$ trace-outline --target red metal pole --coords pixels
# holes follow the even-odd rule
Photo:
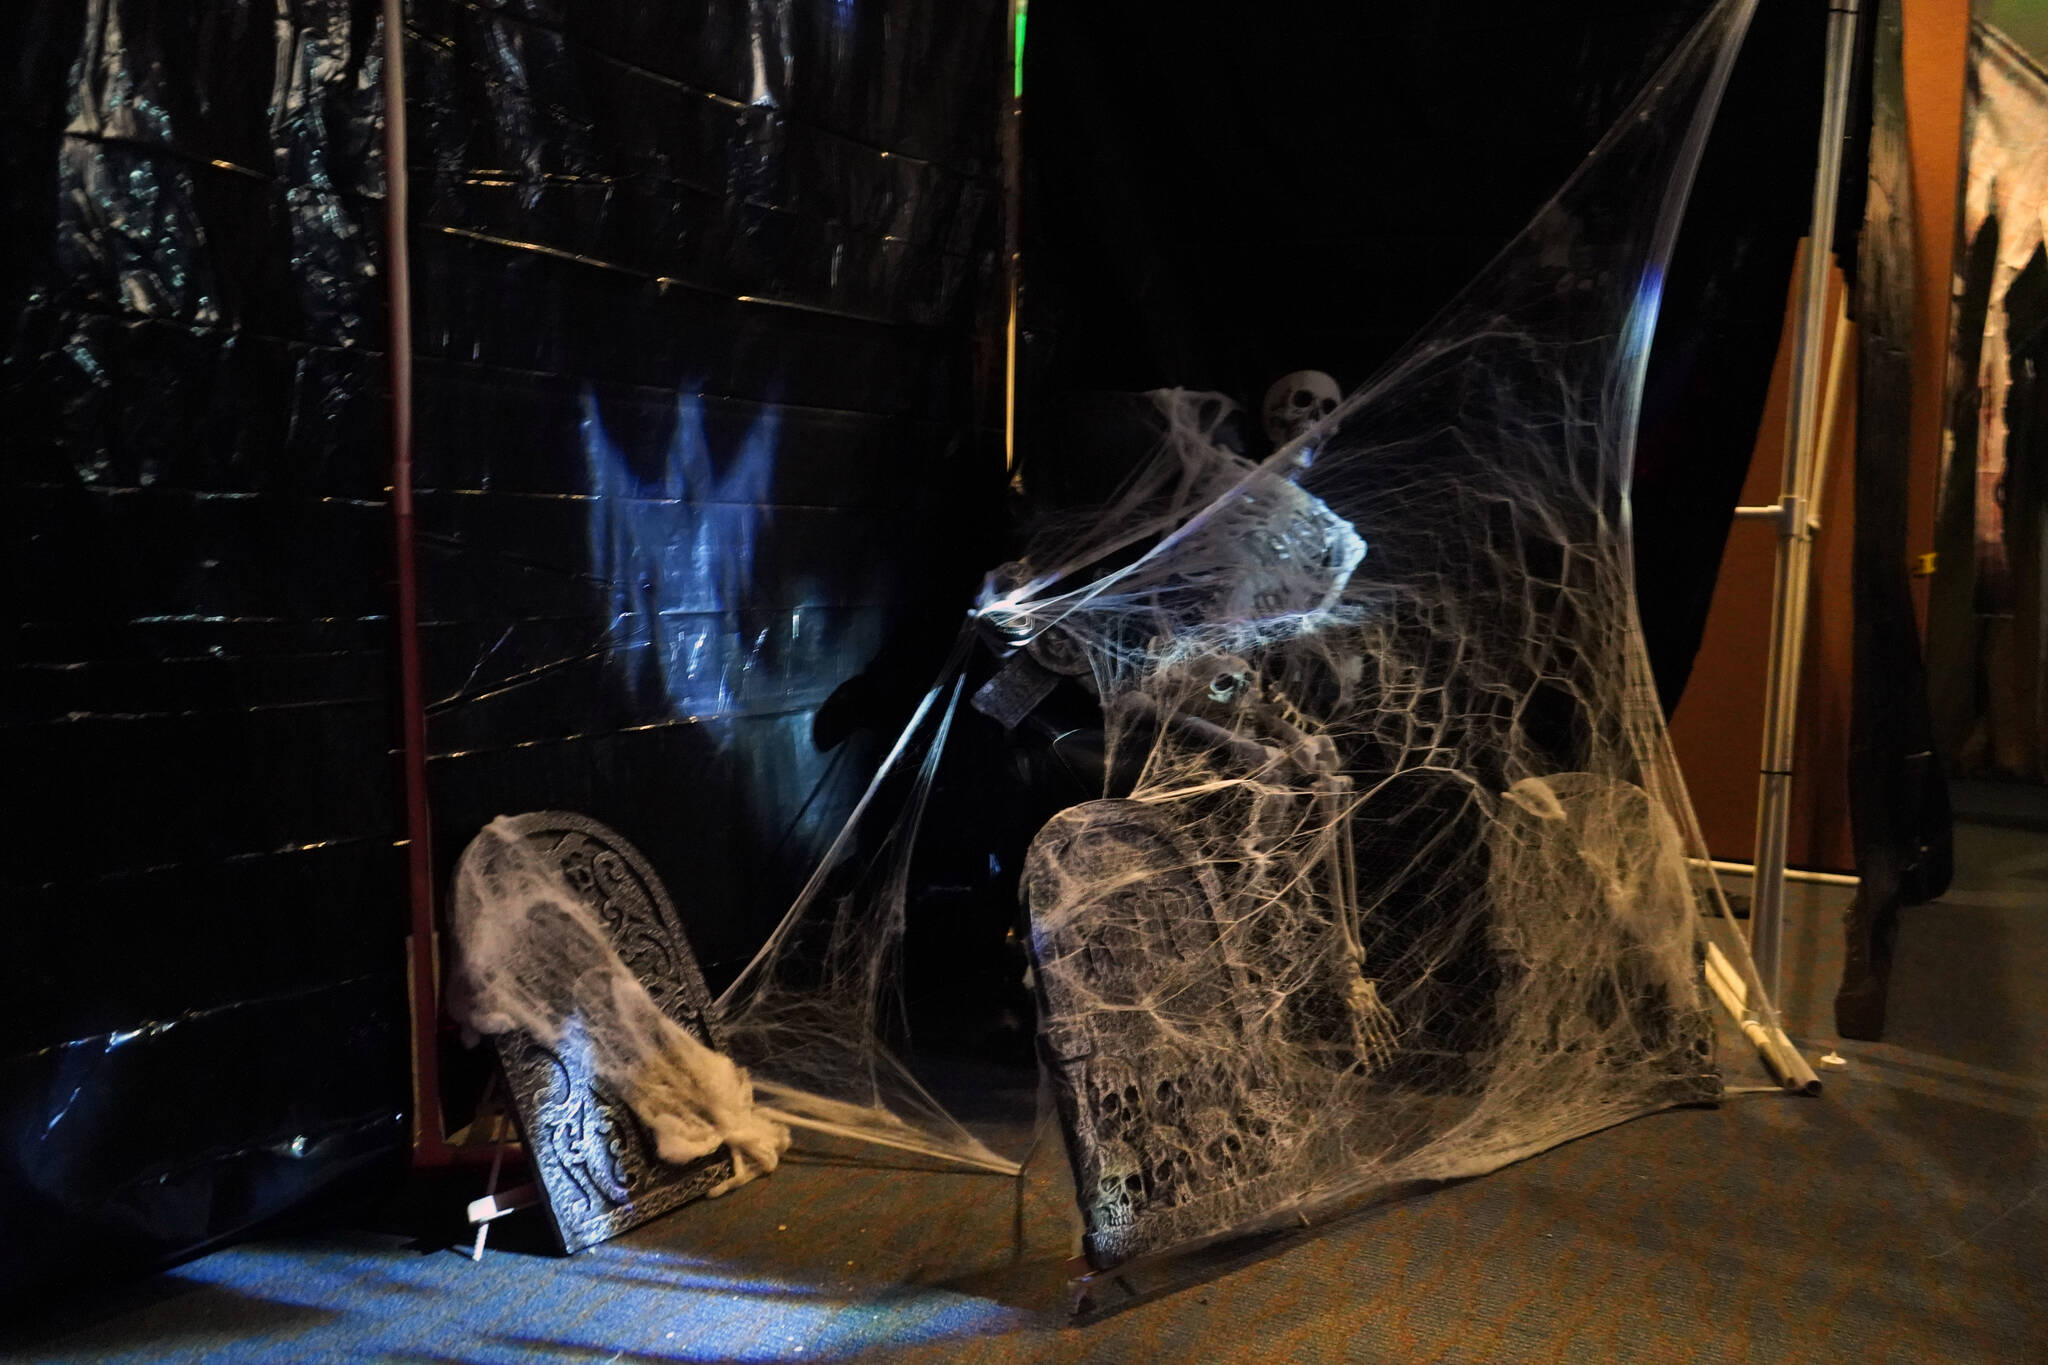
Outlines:
[[[409,954],[415,1166],[444,1164],[448,1155],[441,1105],[439,979],[430,817],[426,768],[427,743],[419,634],[412,473],[412,350],[409,267],[407,145],[402,0],[383,0],[386,208],[392,461],[390,491],[395,549],[396,621],[401,723],[401,763],[406,827],[410,917]]]

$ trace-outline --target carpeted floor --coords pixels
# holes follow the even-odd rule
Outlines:
[[[1834,1048],[1846,1059],[1817,1100],[1748,1093],[1715,1109],[1667,1112],[1597,1134],[1492,1175],[1364,1211],[1162,1295],[1071,1325],[1064,1314],[1068,1225],[1056,1151],[1025,1181],[806,1162],[568,1260],[516,1248],[536,1239],[511,1227],[479,1265],[462,1250],[371,1232],[255,1241],[58,1312],[0,1339],[11,1358],[59,1361],[616,1361],[773,1359],[1563,1361],[2048,1361],[2048,838],[2021,819],[1960,829],[1958,885],[1944,901],[1906,913],[1886,1043],[1838,1044],[1829,1024],[1845,892],[1802,886],[1789,909],[1790,1017],[1812,1057]],[[1748,1081],[1746,1058],[1728,1049],[1731,1083]]]

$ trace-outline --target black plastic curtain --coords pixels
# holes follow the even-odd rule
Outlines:
[[[1355,389],[1503,246],[1559,186],[1707,5],[1686,0],[1622,7],[1590,0],[1517,7],[1415,0],[1352,7],[1280,0],[1249,21],[1236,6],[1157,7],[1113,1],[1034,5],[1026,54],[1024,240],[1027,481],[1048,502],[1086,497],[1101,466],[1094,392],[1171,386],[1224,391],[1256,413],[1266,384],[1293,369],[1321,369]],[[1691,668],[1766,394],[1795,244],[1806,229],[1818,123],[1824,6],[1803,1],[1760,6],[1702,164],[1665,294],[1644,400],[1635,499],[1641,613],[1665,708],[1674,708]]]
[[[14,612],[5,745],[17,790],[5,872],[8,948],[0,957],[0,1289],[19,1294],[82,1260],[137,1264],[191,1252],[352,1178],[388,1178],[407,1138],[406,901],[396,746],[380,22],[375,0],[24,0],[0,17],[1,409]],[[1002,7],[946,0],[631,5],[542,0],[414,0],[406,6],[421,641],[437,876],[484,821],[520,809],[573,808],[612,824],[652,858],[714,976],[759,942],[863,779],[888,698],[813,718],[877,656],[919,659],[926,615],[965,609],[1002,478],[995,375]]]

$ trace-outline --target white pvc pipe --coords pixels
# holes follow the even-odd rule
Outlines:
[[[1855,875],[1793,868],[1786,868],[1782,874],[1787,881],[1826,885],[1853,887],[1860,885],[1860,878]],[[1694,865],[1708,867],[1717,872],[1754,877],[1755,869],[1752,864],[1732,861],[1689,859]]]
[[[1802,1055],[1780,1028],[1755,1017],[1748,1007],[1748,987],[1718,946],[1711,943],[1707,944],[1704,976],[1710,990],[1756,1049],[1764,1066],[1781,1087],[1790,1092],[1807,1095],[1820,1094],[1821,1082]]]

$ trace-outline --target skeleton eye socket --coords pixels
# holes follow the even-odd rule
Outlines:
[[[1334,410],[1336,403],[1335,399],[1325,398],[1318,405],[1318,409],[1319,413],[1325,415]]]
[[[1308,389],[1296,389],[1292,395],[1290,401],[1292,406],[1301,407],[1309,405],[1313,398],[1313,394]]]

